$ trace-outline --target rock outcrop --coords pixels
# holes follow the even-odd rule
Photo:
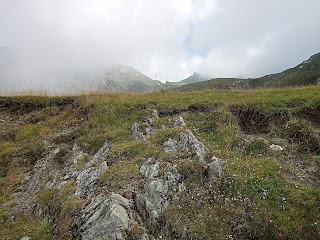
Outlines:
[[[50,211],[42,209],[35,201],[35,197],[45,188],[56,192],[64,188],[72,179],[75,189],[68,193],[72,197],[79,199],[81,203],[72,226],[72,234],[75,239],[91,240],[96,239],[108,239],[113,240],[136,239],[149,240],[162,238],[166,230],[164,226],[164,212],[171,203],[179,198],[180,194],[187,191],[175,164],[152,156],[147,156],[139,169],[141,176],[141,188],[132,190],[128,187],[127,192],[132,192],[128,196],[115,193],[113,189],[107,189],[102,186],[101,177],[108,169],[108,153],[112,146],[106,140],[103,145],[91,158],[75,143],[69,153],[60,160],[62,148],[53,146],[47,143],[48,148],[52,150],[50,154],[38,162],[23,185],[21,192],[16,194],[16,200],[22,207],[25,202],[34,207],[28,210],[37,209],[38,213],[32,213],[39,217],[43,217],[46,213],[51,223],[58,224],[58,210],[53,207]],[[169,138],[163,144],[163,151],[168,154],[186,156],[193,161],[200,161],[205,163],[212,183],[222,176],[221,160],[217,158],[208,159],[208,151],[202,142],[197,139],[189,129],[185,129],[186,123],[180,115],[166,127],[180,130],[179,141]],[[159,130],[154,123],[159,116],[157,110],[153,110],[144,120],[143,125],[146,129],[141,129],[142,124],[134,123],[131,129],[132,140],[148,142],[152,136]],[[49,207],[54,206],[54,200]],[[30,196],[30,192],[35,194]]]
[[[180,138],[179,142],[175,141],[170,138],[165,142],[163,144],[164,151],[167,153],[175,153],[182,152],[188,155],[196,155],[198,159],[198,160],[202,161],[206,161],[206,160],[208,153],[203,143],[198,140],[188,128],[187,130],[181,133],[180,134]]]
[[[149,158],[141,168],[140,171],[143,175],[146,181],[144,189],[142,193],[137,194],[136,201],[137,208],[141,216],[151,230],[155,228],[158,222],[159,218],[169,204],[172,199],[174,194],[177,194],[177,188],[180,179],[180,175],[177,170],[175,166],[171,164],[167,164],[166,168],[170,170],[165,172],[162,176],[158,176],[159,172],[159,162],[156,162],[152,165]]]
[[[100,195],[92,199],[89,205],[86,206],[81,212],[81,219],[78,221],[81,223],[78,232],[78,239],[89,240],[103,239],[108,240],[123,240],[128,239],[129,221],[130,221],[129,216],[128,209],[130,208],[129,201],[125,198],[118,194],[112,193],[110,197],[106,199],[104,195]]]
[[[76,180],[77,188],[75,194],[77,196],[91,198],[95,193],[96,188],[100,178],[101,174],[105,172],[107,168],[107,163],[106,161],[107,153],[110,147],[110,145],[107,140],[104,144],[92,158],[86,165],[86,166],[82,171],[77,174]]]

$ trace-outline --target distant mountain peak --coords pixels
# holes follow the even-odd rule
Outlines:
[[[180,83],[185,84],[191,83],[200,82],[207,80],[206,78],[199,73],[195,72],[192,75],[185,79],[180,81]]]
[[[107,70],[104,75],[102,82],[102,87],[106,90],[115,92],[128,91],[150,91],[155,90],[161,88],[163,84],[161,82],[152,79],[138,71],[134,68],[129,66],[123,65],[114,65]]]

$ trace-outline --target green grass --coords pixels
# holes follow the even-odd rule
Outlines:
[[[62,106],[57,103],[66,100],[62,97],[0,97],[0,105],[2,100],[11,101],[17,106],[16,114],[29,115],[28,121],[23,120],[12,129],[1,133],[0,146],[0,163],[6,171],[1,172],[0,182],[2,187],[0,191],[2,198],[9,196],[18,189],[25,173],[47,152],[42,140],[54,140],[56,144],[69,144],[78,143],[86,153],[93,154],[100,148],[107,139],[112,145],[108,158],[108,168],[102,177],[102,184],[107,191],[124,193],[128,185],[134,190],[141,188],[142,179],[139,170],[144,160],[149,157],[154,156],[162,161],[169,161],[176,165],[188,190],[181,195],[179,202],[174,202],[166,211],[168,224],[173,232],[180,233],[187,225],[193,239],[225,239],[229,234],[239,239],[292,239],[319,239],[320,191],[316,187],[308,185],[304,182],[298,183],[293,175],[294,163],[292,156],[302,156],[306,159],[312,159],[313,153],[309,151],[300,152],[298,146],[308,141],[313,127],[310,122],[295,117],[268,133],[268,137],[279,136],[291,140],[290,149],[278,154],[270,152],[266,143],[261,140],[245,141],[245,134],[239,129],[237,117],[229,111],[235,107],[244,108],[252,107],[265,113],[282,112],[292,117],[304,111],[308,113],[320,106],[320,85],[296,88],[243,90],[208,90],[197,92],[174,92],[164,91],[152,93],[98,94],[84,95],[65,99],[73,102]],[[179,140],[179,133],[185,129],[176,129],[168,127],[173,116],[162,115],[171,111],[182,115],[194,135],[206,145],[211,155],[226,160],[223,171],[223,178],[214,185],[208,178],[206,166],[198,161],[175,158],[163,152],[161,144],[169,138]],[[39,205],[45,206],[53,204],[60,209],[58,232],[62,237],[66,226],[72,225],[72,218],[83,203],[80,199],[73,197],[75,186],[74,180],[70,180],[64,188],[57,192],[44,189],[37,197]],[[48,225],[21,216],[13,223],[7,219],[0,226],[0,235],[7,237],[10,231],[15,233],[13,239],[18,239],[24,234],[36,239],[49,239]],[[168,126],[150,138],[148,143],[132,141],[130,129],[133,123],[142,123],[145,117],[153,108],[157,109],[162,117],[152,124],[160,129],[164,125]],[[70,136],[64,137],[57,138],[56,134],[63,129],[71,130]],[[5,219],[8,215],[4,204],[8,199],[1,201],[1,218]],[[31,106],[27,112],[20,106]],[[30,225],[22,225],[26,218]]]

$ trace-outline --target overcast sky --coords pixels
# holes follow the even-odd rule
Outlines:
[[[103,68],[111,64],[123,64],[131,66],[152,78],[156,78],[162,81],[176,81],[187,77],[195,71],[213,77],[255,77],[284,70],[299,63],[320,51],[320,0],[170,0],[0,0],[0,46],[5,46],[10,58],[10,66],[6,65],[6,75],[10,81],[23,82],[31,81],[44,84],[57,80],[57,73],[65,72],[92,71]]]

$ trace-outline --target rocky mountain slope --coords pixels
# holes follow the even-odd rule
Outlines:
[[[320,105],[319,86],[301,88],[237,91],[211,91],[184,93],[112,94],[71,97],[0,97],[0,239],[212,239],[319,239],[320,195],[320,134]]]
[[[134,68],[122,65],[118,65],[111,68],[105,72],[101,82],[100,83],[99,89],[115,92],[132,91],[142,91],[147,92],[161,89],[164,84],[157,80],[153,80],[145,75],[139,72]]]

